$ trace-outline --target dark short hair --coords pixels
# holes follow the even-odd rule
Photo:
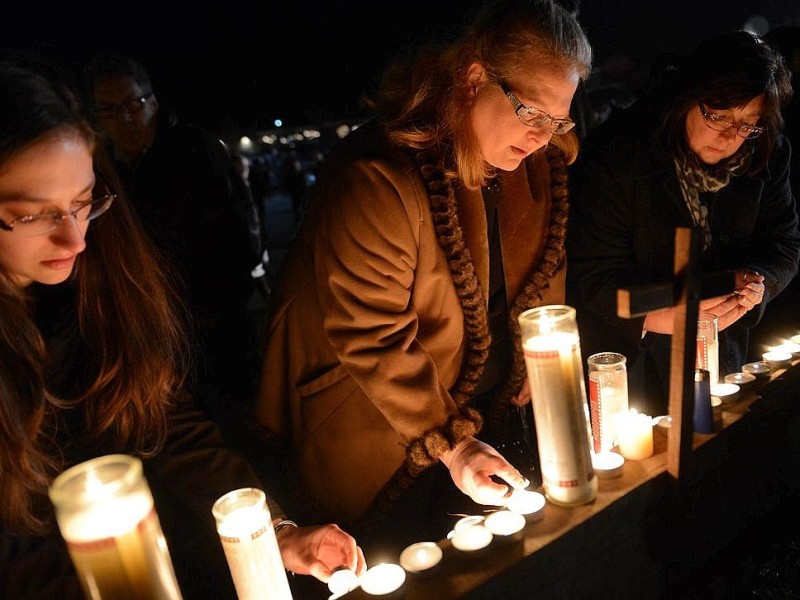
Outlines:
[[[792,97],[791,75],[781,54],[757,35],[744,30],[736,30],[715,35],[702,41],[673,74],[665,79],[665,85],[656,90],[662,105],[660,130],[671,147],[683,143],[683,126],[686,115],[699,101],[712,108],[725,109],[744,106],[757,97],[764,95],[760,123],[766,129],[765,134],[747,143],[753,144],[753,156],[749,172],[757,172],[765,166],[783,124],[782,109]]]
[[[83,70],[83,80],[87,93],[91,94],[94,83],[100,80],[121,77],[131,77],[145,91],[150,93],[153,89],[151,78],[147,69],[138,61],[129,56],[120,54],[103,54],[94,56],[88,61]]]

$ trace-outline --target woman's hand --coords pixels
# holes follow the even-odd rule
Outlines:
[[[458,488],[478,504],[499,506],[504,504],[510,491],[509,486],[493,481],[491,476],[496,476],[510,484],[513,488],[524,489],[531,483],[526,479],[492,447],[469,436],[454,448],[441,456],[442,462],[448,467],[451,477]]]
[[[284,568],[299,575],[311,575],[323,582],[328,582],[334,570],[344,566],[351,570],[359,577],[366,571],[366,562],[362,550],[353,538],[334,524],[327,524],[318,526],[294,527],[285,527],[279,532],[277,537]]]
[[[522,407],[531,402],[531,396],[529,382],[526,376],[524,380],[523,385],[519,393],[513,396],[510,401],[514,405]]]
[[[750,308],[746,307],[738,294],[730,294],[701,300],[699,304],[699,311],[713,314],[718,317],[718,329],[723,330],[741,318]],[[673,331],[673,326],[675,314],[675,306],[648,313],[644,322],[644,329],[649,332],[671,335]]]
[[[752,309],[762,302],[765,289],[764,280],[764,276],[756,272],[745,270],[736,271],[735,289],[734,293],[738,299],[739,304],[748,311]]]

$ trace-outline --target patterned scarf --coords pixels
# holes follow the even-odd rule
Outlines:
[[[729,184],[731,177],[748,161],[750,154],[743,148],[738,152],[728,159],[716,165],[705,165],[700,162],[694,152],[687,150],[680,150],[674,160],[676,171],[683,196],[695,226],[703,230],[703,249],[705,250],[710,246],[712,239],[708,219],[708,207],[700,198],[700,193],[707,192],[716,192]]]

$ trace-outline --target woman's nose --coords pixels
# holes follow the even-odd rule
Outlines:
[[[51,238],[57,245],[68,248],[75,252],[81,252],[86,248],[85,236],[88,226],[88,222],[79,223],[76,217],[72,215],[65,215],[57,227],[52,231]]]

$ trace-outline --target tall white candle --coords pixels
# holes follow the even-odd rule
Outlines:
[[[587,503],[596,497],[598,485],[592,466],[589,443],[590,429],[579,342],[574,308],[564,306],[546,306],[525,311],[519,318],[521,327],[526,368],[530,386],[545,494],[554,503],[568,506]]]
[[[64,472],[55,479],[50,489],[50,497],[55,506],[58,523],[86,597],[92,600],[113,599],[172,600],[181,598],[180,592],[149,488],[143,476],[141,461],[133,456],[121,455],[107,455],[84,462]]]
[[[212,510],[217,524],[217,528],[239,600],[254,600],[268,596],[272,600],[292,600],[292,595],[282,560],[263,491],[253,488],[244,488],[227,493],[216,501]]]

